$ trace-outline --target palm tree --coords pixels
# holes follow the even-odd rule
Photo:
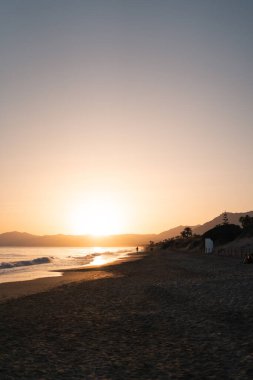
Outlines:
[[[246,227],[253,224],[253,217],[251,217],[247,214],[244,218],[243,216],[239,218],[239,222],[241,223],[243,228],[247,228]]]
[[[192,229],[190,227],[186,227],[181,233],[181,236],[184,238],[188,238],[192,237]]]

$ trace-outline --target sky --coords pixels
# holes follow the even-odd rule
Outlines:
[[[179,225],[194,225],[204,223],[225,211],[240,212],[252,210],[253,179],[252,175],[253,159],[253,2],[248,0],[44,0],[0,0],[0,213],[0,232],[17,230],[40,234],[64,233],[68,234],[97,233],[157,233]]]

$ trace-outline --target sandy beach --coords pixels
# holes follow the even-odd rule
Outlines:
[[[253,316],[252,294],[253,288],[253,265],[243,265],[239,258],[212,256],[205,256],[198,253],[176,253],[164,251],[143,255],[142,260],[124,261],[109,266],[67,271],[63,276],[20,283],[2,284],[0,288],[1,301],[0,308],[0,379],[186,379],[251,379],[253,375],[253,332],[252,328]]]

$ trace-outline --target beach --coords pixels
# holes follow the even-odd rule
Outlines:
[[[243,265],[240,258],[223,257],[193,253],[162,251],[154,251],[147,254],[140,253],[141,260],[120,260],[112,265],[65,271],[63,277],[54,277],[9,284],[1,284],[0,289],[1,298],[0,311],[0,375],[2,379],[175,379],[251,379],[253,375],[253,332],[252,328],[253,316],[252,294],[253,288],[253,265]]]

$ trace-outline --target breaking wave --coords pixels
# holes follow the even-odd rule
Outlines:
[[[51,261],[52,260],[48,257],[41,257],[32,260],[28,260],[12,262],[1,262],[0,265],[0,269],[6,269],[18,267],[36,265],[50,263]]]

